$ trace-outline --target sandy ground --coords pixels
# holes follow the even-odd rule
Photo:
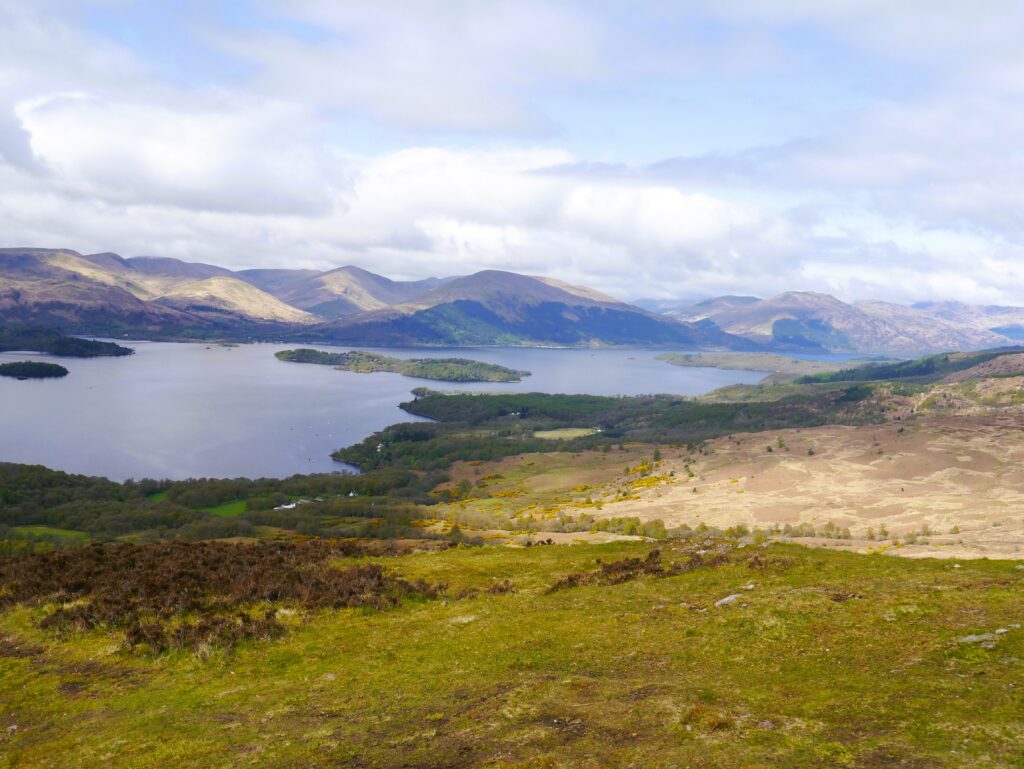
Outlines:
[[[698,524],[720,527],[742,524],[761,527],[807,522],[817,526],[830,522],[850,529],[855,540],[815,540],[816,544],[866,551],[886,546],[886,542],[865,540],[869,527],[878,532],[883,525],[900,541],[914,532],[928,544],[907,545],[885,551],[908,556],[1024,558],[1024,414],[1013,412],[983,415],[922,417],[909,423],[859,427],[828,427],[736,435],[709,443],[710,455],[695,455],[691,468],[696,476],[688,479],[682,456],[667,459],[657,473],[676,472],[668,482],[639,492],[639,498],[605,504],[599,511],[587,510],[597,516],[636,516],[645,520],[661,518],[667,525]],[[932,532],[921,537],[922,528]]]

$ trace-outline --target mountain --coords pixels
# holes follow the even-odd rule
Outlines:
[[[248,325],[313,323],[316,318],[233,276],[232,272],[216,266],[155,257],[124,258],[112,253],[85,255],[66,249],[0,249],[0,321],[44,323],[64,330],[119,334],[130,330],[141,333],[210,332]]]
[[[666,313],[679,319],[694,322],[719,314],[747,307],[762,301],[759,297],[726,295],[720,297],[708,299],[689,305],[670,310]]]
[[[175,288],[159,297],[157,303],[203,316],[224,317],[224,316],[289,324],[309,324],[319,321],[317,317],[285,303],[245,281],[229,276],[215,276]]]
[[[106,333],[132,329],[147,333],[187,327],[204,328],[207,323],[173,308],[152,304],[140,298],[124,280],[113,275],[100,264],[89,261],[76,252],[53,249],[0,249],[0,321],[41,324],[65,330],[87,330]]]
[[[0,322],[46,323],[64,331],[80,333],[215,337],[261,336],[362,345],[556,344],[561,345],[635,344],[701,348],[754,349],[755,343],[724,333],[712,324],[691,324],[646,311],[588,288],[545,278],[491,270],[456,278],[396,281],[350,265],[321,273],[313,270],[259,269],[235,272],[213,265],[152,256],[125,258],[110,252],[84,255],[68,249],[0,249]]]
[[[248,269],[235,272],[235,276],[266,292],[279,299],[303,282],[322,274],[318,271],[307,269]]]
[[[383,309],[342,318],[310,328],[303,336],[345,344],[373,344],[388,345],[411,344],[452,345],[534,344],[581,345],[618,344],[644,344],[751,349],[756,345],[712,328],[705,328],[653,314],[590,289],[553,280],[494,270],[487,270],[449,281],[409,301]]]
[[[230,270],[209,264],[186,262],[173,258],[149,256],[138,256],[123,260],[128,267],[138,273],[150,276],[187,279],[205,279],[218,276],[229,276],[233,274]],[[89,255],[85,258],[95,261],[97,257],[112,257],[119,259],[116,254]]]
[[[418,281],[394,281],[358,267],[346,266],[322,273],[314,273],[293,281],[281,281],[275,286],[266,289],[288,304],[327,318],[336,318],[367,311],[379,310],[404,302],[444,283],[443,279],[431,278]]]
[[[962,325],[966,325],[1000,334],[1016,341],[1024,340],[1024,307],[989,305],[973,305],[952,301],[924,302],[913,304],[914,308],[941,319]]]
[[[658,314],[591,289],[547,278],[493,270],[458,277],[412,281],[393,280],[352,265],[321,272],[307,269],[249,269],[235,272],[215,265],[156,256],[123,257],[111,252],[84,254],[68,249],[0,248],[0,322],[43,324],[64,332],[146,337],[271,338],[352,345],[645,345],[677,348],[905,354],[1000,347],[1024,339],[1024,308],[936,302],[907,306],[875,301],[848,304],[824,293],[788,292],[766,299],[750,296],[722,296]]]
[[[983,328],[938,317],[919,308],[874,301],[847,304],[827,294],[807,292],[789,292],[759,301],[752,297],[723,297],[706,301],[678,313],[679,317],[691,322],[710,321],[726,332],[781,349],[815,351],[906,354],[933,351],[981,349],[1009,344],[1009,338]]]

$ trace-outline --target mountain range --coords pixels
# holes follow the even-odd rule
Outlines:
[[[910,354],[939,351],[984,349],[1017,344],[1024,336],[1024,308],[967,305],[955,302],[931,302],[909,306],[879,301],[843,302],[827,294],[808,292],[787,292],[767,299],[750,296],[724,296],[669,310],[665,314],[687,322],[708,324],[726,332],[777,350]]]
[[[398,282],[351,265],[328,271],[269,269],[233,271],[212,265],[151,256],[124,258],[113,253],[83,254],[68,249],[0,248],[0,322],[46,324],[67,332],[155,338],[267,338],[358,345],[486,345],[501,344],[604,345],[656,345],[710,349],[755,349],[757,344],[706,324],[695,324],[642,309],[590,289],[545,278],[493,270],[457,277]]]
[[[910,354],[951,350],[973,350],[1018,344],[1024,337],[1024,307],[970,305],[951,301],[902,305],[877,301],[846,303],[825,293],[788,292],[766,299],[753,296],[723,296],[685,305],[652,299],[645,309],[588,288],[548,278],[491,270],[460,276],[399,282],[352,265],[321,272],[307,269],[251,269],[235,271],[213,265],[155,256],[122,257],[112,253],[83,254],[68,249],[0,248],[0,323],[30,323],[50,326],[65,332],[124,337],[268,339],[330,343],[358,346],[563,345],[569,346],[642,345],[678,348]]]

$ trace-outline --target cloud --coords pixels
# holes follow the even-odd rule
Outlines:
[[[249,86],[274,98],[297,98],[324,106],[364,113],[375,119],[411,128],[469,131],[549,132],[554,129],[549,119],[531,103],[530,91],[551,82],[562,85],[587,78],[597,66],[596,33],[586,16],[567,7],[522,0],[476,3],[439,1],[412,3],[390,0],[366,4],[305,1],[267,7],[302,26],[253,35],[225,29],[211,35],[212,43],[245,61],[256,72]]]
[[[225,19],[189,2],[172,39],[220,56],[182,63],[171,78],[149,52],[151,40],[106,33],[86,21],[88,3],[37,4],[12,1],[0,7],[0,226],[8,243],[166,255],[240,268],[258,266],[332,267],[350,262],[397,277],[455,274],[490,267],[556,276],[626,297],[820,290],[851,298],[954,298],[1024,304],[1024,152],[1024,53],[1017,40],[1019,13],[993,1],[967,5],[795,0],[622,4],[507,2],[256,3]],[[814,115],[807,129],[779,139],[752,140],[738,150],[681,153],[654,163],[625,163],[636,128],[685,133],[687,110],[708,109],[725,130],[733,119],[731,83],[745,84],[777,109],[794,102]],[[822,91],[832,82],[861,91],[834,109]],[[703,102],[691,99],[691,88],[705,78],[717,88]],[[144,13],[147,5],[112,3],[107,13]],[[809,92],[794,85],[810,71],[818,77]],[[647,112],[649,105],[671,102],[676,113]],[[665,126],[649,126],[653,115],[679,115]],[[608,137],[608,152],[593,151],[594,137]],[[353,125],[372,139],[355,143]],[[896,86],[875,82],[890,71]]]
[[[69,195],[91,198],[109,205],[166,205],[188,210],[312,214],[328,210],[337,185],[345,180],[339,161],[318,142],[312,127],[318,121],[306,110],[290,104],[258,103],[231,98],[180,101],[174,110],[162,105],[117,103],[83,94],[52,94],[20,103],[14,110],[29,138],[33,156],[53,177],[54,185]]]

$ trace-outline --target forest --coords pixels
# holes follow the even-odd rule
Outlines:
[[[34,361],[14,361],[16,362],[0,363],[0,376],[21,379],[33,379],[56,378],[64,377],[69,373],[67,369],[57,364]]]
[[[298,476],[282,479],[192,479],[184,481],[143,480],[120,483],[108,479],[67,473],[35,465],[0,463],[0,555],[49,549],[55,546],[81,544],[83,539],[75,534],[86,534],[86,541],[101,542],[122,539],[143,543],[169,539],[200,540],[239,536],[268,536],[277,532],[330,537],[365,537],[385,539],[424,534],[412,526],[421,508],[439,501],[428,492],[446,477],[388,469],[358,474],[345,473]]]

